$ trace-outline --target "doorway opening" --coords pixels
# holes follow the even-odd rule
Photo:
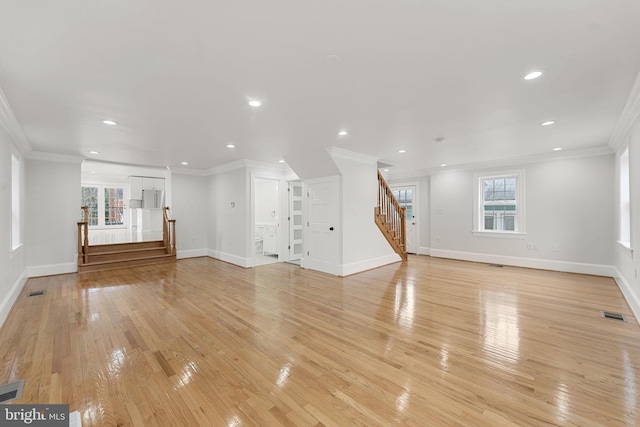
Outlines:
[[[254,264],[255,266],[279,262],[280,252],[280,220],[279,197],[279,180],[262,178],[255,178],[254,183]]]
[[[391,186],[394,196],[402,208],[405,208],[405,222],[406,244],[406,249],[408,253],[416,254],[418,249],[418,209],[416,185],[406,185],[402,186]]]

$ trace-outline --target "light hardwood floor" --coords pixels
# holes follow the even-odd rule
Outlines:
[[[67,403],[82,414],[83,426],[300,426],[405,425],[428,426],[535,426],[539,425],[614,426],[640,426],[640,329],[613,280],[607,278],[479,264],[411,255],[408,263],[391,265],[341,279],[285,263],[244,269],[209,258],[179,260],[176,264],[139,267],[78,275],[72,274],[30,279],[0,333],[0,382],[27,380],[20,403]],[[626,314],[628,323],[600,318],[600,309]],[[28,291],[47,289],[44,296],[26,297]]]

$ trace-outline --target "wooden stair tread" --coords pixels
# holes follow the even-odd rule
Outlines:
[[[132,249],[128,249],[117,251],[94,252],[89,252],[89,256],[95,256],[112,255],[116,254],[135,253],[140,253],[152,251],[162,250],[166,249],[162,246],[157,247],[141,248]]]
[[[152,259],[167,258],[176,257],[172,254],[163,254],[161,255],[154,255],[143,257],[129,258],[122,260],[123,259],[115,260],[100,261],[90,262],[81,265],[84,266],[99,265],[110,264],[125,263],[131,261],[147,260]]]

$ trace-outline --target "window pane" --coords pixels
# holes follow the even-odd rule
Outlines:
[[[407,204],[404,206],[406,210],[406,219],[408,220],[412,220],[413,218],[413,205],[411,204]]]
[[[94,226],[98,225],[98,187],[81,187],[81,206],[88,206],[89,225]]]
[[[105,225],[124,225],[124,196],[123,188],[105,188]]]
[[[485,215],[484,220],[484,229],[487,230],[493,230],[494,228],[494,216],[492,215]]]
[[[508,231],[515,231],[515,218],[513,215],[509,215],[504,217],[504,229]]]

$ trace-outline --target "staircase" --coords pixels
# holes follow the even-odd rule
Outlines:
[[[407,260],[405,222],[405,209],[400,206],[394,196],[390,188],[378,170],[378,204],[374,209],[375,222],[388,242],[397,254],[405,261]]]
[[[78,222],[78,273],[86,272],[153,264],[172,262],[176,261],[175,232],[175,220],[168,218],[168,208],[164,208],[163,240],[139,242],[93,245],[88,245],[88,207],[82,207],[84,214],[84,221]]]

